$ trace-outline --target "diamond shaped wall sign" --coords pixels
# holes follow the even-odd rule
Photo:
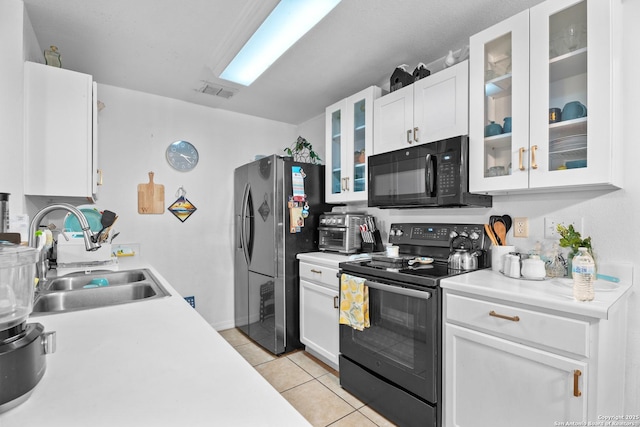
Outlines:
[[[182,223],[198,209],[187,199],[183,196],[180,196],[168,209],[171,213],[175,215]]]

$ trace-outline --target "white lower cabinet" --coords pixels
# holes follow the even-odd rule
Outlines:
[[[317,357],[335,369],[338,369],[339,341],[339,284],[337,276],[338,269],[304,262],[300,262],[300,340],[305,345],[308,352]]]
[[[598,319],[566,314],[538,307],[513,304],[476,295],[459,294],[446,289],[444,300],[444,425],[461,427],[482,426],[542,426],[565,425],[558,423],[574,422],[580,425],[598,421],[598,415],[621,412],[624,361],[615,355],[618,350],[610,344],[619,339],[616,329],[625,329],[621,326],[626,310],[611,310],[609,319]]]

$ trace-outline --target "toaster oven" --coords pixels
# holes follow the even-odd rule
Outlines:
[[[321,214],[319,222],[319,250],[343,253],[348,254],[359,252],[361,248],[362,240],[360,228],[365,222],[366,214],[362,213],[336,213]]]

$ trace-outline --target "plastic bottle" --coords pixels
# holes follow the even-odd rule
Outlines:
[[[594,260],[586,247],[580,247],[577,255],[575,255],[572,261],[573,285],[573,294],[575,299],[579,301],[590,301],[594,299],[594,288],[593,283],[596,279],[595,266]]]

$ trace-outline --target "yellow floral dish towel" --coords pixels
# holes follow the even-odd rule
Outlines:
[[[368,288],[365,284],[365,279],[346,274],[342,274],[340,284],[340,310],[339,323],[350,326],[355,329],[360,331],[370,326],[369,313],[369,295]]]

